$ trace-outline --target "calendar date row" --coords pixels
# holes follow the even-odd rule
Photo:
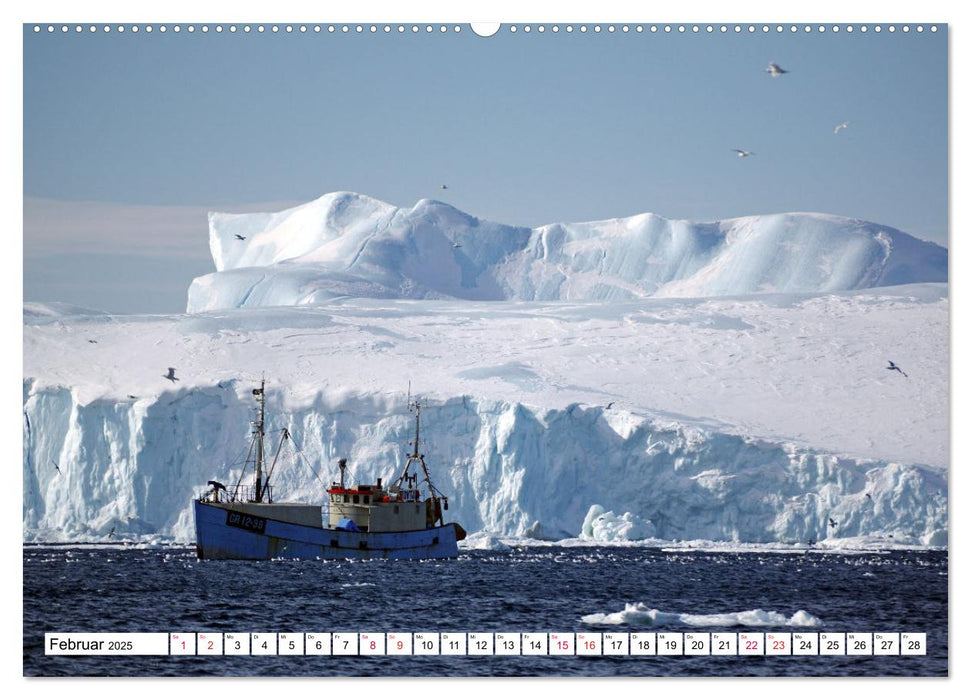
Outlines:
[[[658,632],[231,632],[123,633],[45,633],[45,655],[209,655],[232,656],[285,655],[302,656],[418,656],[423,655],[466,656],[807,656],[926,655],[926,633],[895,632]]]

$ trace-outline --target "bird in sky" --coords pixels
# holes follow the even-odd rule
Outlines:
[[[137,399],[137,397],[136,395],[128,394],[128,398],[131,399]]]
[[[88,342],[93,344],[97,344],[97,341],[92,339],[88,339]]]
[[[830,517],[829,519],[829,523],[830,527],[835,528],[837,527],[838,523]]]
[[[838,134],[841,130],[846,128],[849,126],[850,122],[846,121],[838,125],[834,128],[834,134]]]
[[[743,158],[754,155],[756,153],[747,151],[740,149],[731,149],[736,152],[739,158]]]
[[[612,401],[607,404],[606,409],[611,409],[615,402]]]
[[[179,380],[175,375],[175,368],[169,366],[167,375],[163,375],[162,374],[163,378],[170,380],[174,383]]]
[[[453,248],[461,248],[463,244],[459,243],[453,243]]]
[[[445,190],[449,189],[448,188],[448,186],[444,184],[440,186],[440,189]]]
[[[52,463],[55,468],[55,469],[59,475],[61,473],[60,470],[59,466],[56,462],[52,461]]]
[[[246,237],[242,236],[238,234],[234,234],[236,239],[241,241],[246,240]]]
[[[907,377],[908,375],[892,361],[888,361],[889,365],[884,369],[891,370],[895,370],[899,372],[904,376]]]
[[[771,77],[775,78],[789,72],[789,71],[783,69],[777,64],[771,61],[768,66],[765,70],[765,72],[769,73]]]

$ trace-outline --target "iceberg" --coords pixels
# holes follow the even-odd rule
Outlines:
[[[481,220],[440,201],[423,199],[410,208],[398,207],[357,193],[335,192],[282,212],[245,214],[210,213],[209,239],[216,272],[194,279],[188,294],[188,312],[259,306],[307,305],[341,297],[534,301],[629,300],[656,297],[705,297],[777,292],[827,292],[947,280],[947,250],[892,228],[861,220],[815,213],[784,213],[705,222],[667,219],[653,213],[585,223],[556,223],[531,229]]]

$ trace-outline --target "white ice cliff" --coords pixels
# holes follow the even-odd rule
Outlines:
[[[399,470],[413,424],[405,408],[408,382],[428,402],[423,414],[423,448],[436,485],[450,497],[448,514],[470,532],[571,537],[789,543],[865,537],[893,544],[947,545],[948,305],[946,285],[926,284],[833,294],[767,295],[728,299],[515,303],[347,299],[312,306],[242,309],[169,316],[117,316],[32,304],[25,306],[23,406],[23,532],[25,540],[193,539],[190,500],[212,479],[233,484],[249,436],[253,387],[266,373],[269,429],[289,428],[300,453],[288,456],[273,478],[277,498],[323,501],[323,483],[335,478],[336,459],[347,456],[354,479],[370,482]],[[885,368],[889,358],[908,372],[908,378]],[[162,377],[174,366],[178,383]]]
[[[536,412],[522,405],[455,398],[427,408],[425,436],[435,484],[450,496],[450,515],[471,531],[521,534],[536,521],[555,531],[580,533],[591,504],[608,503],[623,512],[639,514],[632,538],[701,539],[753,542],[799,542],[877,533],[915,543],[931,543],[946,527],[946,482],[943,474],[930,468],[850,459],[718,433],[655,423],[598,407]],[[80,406],[68,390],[33,392],[26,385],[25,426],[25,535],[31,539],[88,539],[159,531],[186,542],[193,538],[189,501],[211,478],[232,484],[239,471],[219,462],[218,456],[237,456],[248,439],[248,385],[167,392],[151,402],[98,400]],[[324,501],[323,485],[313,474],[332,479],[337,456],[348,455],[354,479],[372,484],[379,475],[387,482],[397,470],[412,427],[403,404],[374,397],[349,397],[336,406],[324,402],[279,414],[279,400],[270,400],[271,429],[288,426],[301,455],[273,481],[277,494]]]

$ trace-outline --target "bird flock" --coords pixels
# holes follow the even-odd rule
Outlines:
[[[784,69],[774,62],[770,62],[765,71],[771,78],[777,78],[790,72]],[[906,373],[892,361],[887,360],[889,364],[885,369],[898,372],[904,377],[909,377]],[[755,155],[753,152],[741,149],[731,149],[736,153],[738,158],[744,158]],[[843,130],[847,129],[850,124],[850,121],[845,121],[835,126],[834,130],[834,134],[838,135]],[[835,527],[836,523],[830,520],[831,526]]]
[[[784,69],[774,62],[770,62],[764,70],[770,77],[777,78],[790,72]],[[737,148],[732,150],[737,154],[738,158],[745,158],[756,154],[753,152]],[[849,126],[850,121],[845,121],[835,126],[834,130],[834,134],[838,134]]]

